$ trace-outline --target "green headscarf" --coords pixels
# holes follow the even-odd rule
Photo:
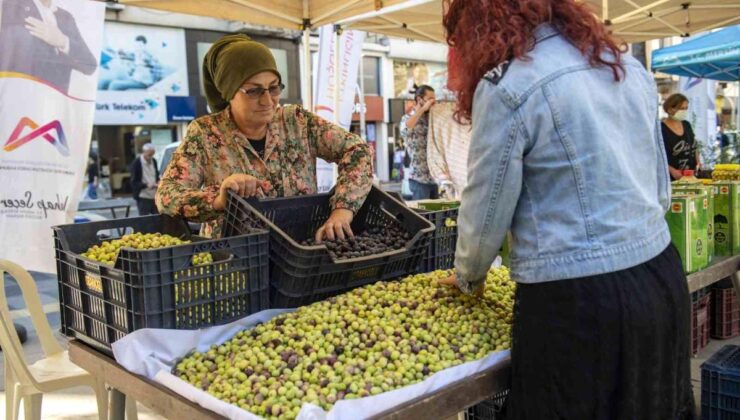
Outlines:
[[[206,54],[203,65],[204,86],[207,102],[212,112],[219,112],[226,108],[231,100],[245,81],[256,74],[267,71],[272,72],[281,78],[274,57],[269,49],[264,45],[255,41],[243,34],[226,35],[214,43]]]

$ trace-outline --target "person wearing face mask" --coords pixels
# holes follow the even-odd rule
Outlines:
[[[223,213],[227,203],[227,192],[231,190],[244,197],[278,197],[317,194],[316,157],[339,164],[337,184],[331,200],[332,211],[328,220],[316,233],[317,241],[353,236],[350,224],[369,193],[372,183],[372,149],[359,137],[295,105],[279,106],[279,99],[284,86],[273,55],[267,47],[242,34],[225,36],[212,45],[203,62],[204,88],[208,104],[213,114],[198,118],[189,125],[185,137],[165,171],[156,196],[157,205],[161,213],[182,216],[192,221],[204,223],[201,234],[207,237],[219,237],[222,231]]]
[[[687,121],[689,101],[683,94],[673,94],[663,103],[663,108],[669,116],[662,120],[661,129],[669,166],[669,171],[673,180],[681,179],[684,170],[696,170],[700,165],[700,156],[698,151],[694,134],[691,124]]]
[[[436,101],[435,92],[433,88],[427,85],[422,85],[415,90],[415,107],[403,117],[400,123],[400,133],[406,145],[406,149],[409,154],[411,163],[410,168],[409,186],[412,193],[412,200],[435,199],[439,197],[438,188],[430,172],[427,159],[427,152],[429,125],[429,111]]]

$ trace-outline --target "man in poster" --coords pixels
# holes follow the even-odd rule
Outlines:
[[[55,0],[0,0],[0,49],[3,53],[0,57],[0,72],[13,72],[27,74],[53,86],[57,89],[66,94],[69,88],[72,69],[87,75],[93,74],[97,67],[97,60],[83,39],[72,14],[58,6]],[[27,60],[17,60],[19,51],[29,52]]]

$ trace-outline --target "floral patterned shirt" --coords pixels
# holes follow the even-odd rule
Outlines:
[[[373,150],[359,137],[295,105],[280,106],[269,126],[265,142],[264,159],[260,157],[232,120],[229,106],[224,111],[198,118],[189,125],[184,139],[173,155],[172,159],[164,173],[156,197],[156,203],[161,213],[174,216],[179,215],[196,222],[205,222],[201,233],[207,237],[220,237],[223,214],[212,207],[224,178],[237,173],[252,175],[262,182],[260,197],[278,197],[313,194],[317,193],[316,157],[339,164],[339,174],[331,204],[334,209],[342,208],[357,212],[362,205],[372,185]]]
[[[411,169],[410,178],[418,182],[430,184],[435,182],[430,173],[427,158],[427,139],[429,128],[429,118],[428,114],[421,116],[418,120],[416,125],[412,128],[407,127],[407,121],[415,114],[416,110],[413,110],[402,118],[400,125],[400,133],[404,141],[405,146],[411,160],[410,171]]]

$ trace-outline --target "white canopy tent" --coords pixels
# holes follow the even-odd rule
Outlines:
[[[598,16],[610,27],[614,35],[626,42],[634,42],[676,36],[685,36],[740,22],[740,0],[696,0],[689,2],[685,0],[589,0]],[[442,4],[441,0],[417,0],[340,20],[337,23],[353,28],[395,36],[444,42],[444,31],[441,24]]]
[[[310,63],[310,50],[309,43],[310,29],[329,24],[334,24],[346,29],[354,29],[396,37],[439,42],[444,42],[444,30],[442,24],[443,0],[116,0],[122,4],[195,15],[213,17],[259,25],[263,25],[303,31],[303,63]],[[685,36],[740,22],[740,0],[585,0],[592,4],[594,10],[611,29],[615,35],[627,42],[633,42],[675,36]],[[304,65],[301,73],[305,104],[310,107],[312,103],[310,84],[310,65]]]
[[[346,27],[398,37],[443,42],[445,33],[441,24],[442,0],[119,0],[120,3],[162,10],[241,21],[249,23],[298,30],[330,24],[339,24]],[[740,22],[740,0],[586,0],[594,6],[594,10],[612,29],[614,34],[628,42],[633,42],[673,36],[685,36]]]

